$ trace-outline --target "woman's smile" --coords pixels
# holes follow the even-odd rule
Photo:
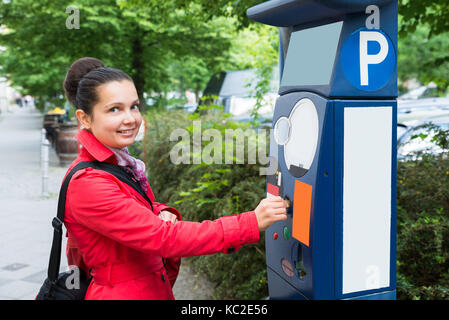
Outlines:
[[[125,137],[132,137],[134,134],[136,128],[131,128],[133,129],[121,130],[117,131],[119,134]]]

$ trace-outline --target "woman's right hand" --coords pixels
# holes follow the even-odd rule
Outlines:
[[[261,201],[255,210],[256,215],[259,229],[259,231],[264,231],[274,223],[274,222],[287,219],[286,210],[288,206],[288,202],[283,200],[279,195],[274,197],[266,198]]]
[[[170,221],[174,224],[178,221],[176,215],[166,210],[162,210],[159,214],[158,216],[161,220],[166,221]]]

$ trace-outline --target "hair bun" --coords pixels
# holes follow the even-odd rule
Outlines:
[[[75,100],[78,86],[81,79],[88,73],[92,70],[96,69],[100,67],[105,67],[102,61],[98,59],[90,57],[85,57],[77,60],[71,65],[66,75],[63,85],[65,92],[66,96],[71,103],[77,108]]]

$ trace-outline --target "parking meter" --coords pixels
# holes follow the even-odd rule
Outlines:
[[[396,299],[396,163],[397,27],[398,3],[391,0],[273,0],[249,8],[247,14],[250,19],[280,28],[280,88],[274,111],[272,137],[270,144],[270,168],[267,177],[267,196],[280,196],[290,200],[291,205],[287,212],[287,220],[275,223],[266,232],[266,257],[269,293],[270,299]]]

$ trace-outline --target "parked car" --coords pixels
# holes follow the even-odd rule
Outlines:
[[[413,89],[406,93],[399,96],[399,100],[413,100],[432,97],[438,97],[441,95],[440,94],[437,87],[434,83],[430,83],[427,85],[418,87],[418,88]]]
[[[444,130],[449,130],[449,115],[444,115],[446,116],[431,117],[408,126],[402,124],[398,124],[398,133],[397,146],[398,160],[404,160],[407,158],[418,159],[418,153],[425,153],[438,154],[444,151],[439,145],[432,140],[437,132],[428,127],[428,123],[434,125],[436,128]]]
[[[195,111],[197,109],[198,105],[199,104],[185,104],[181,105],[167,106],[167,110],[175,110],[173,109],[179,110],[183,110],[187,112],[187,113],[191,113]]]
[[[409,127],[406,125],[402,123],[398,123],[397,126],[397,141],[399,141],[404,134],[409,130]]]
[[[428,119],[438,117],[443,117],[449,114],[449,98],[430,98],[428,99],[423,99],[404,101],[398,101],[398,122],[409,126],[418,124],[425,119]]]
[[[425,98],[427,99],[408,100],[406,101],[398,100],[398,109],[397,113],[398,119],[398,123],[409,124],[412,122],[416,123],[424,119],[432,117],[437,117],[447,115],[449,115],[449,98]]]
[[[256,105],[257,102],[255,98],[241,97],[231,97],[229,100],[229,105],[226,111],[230,113],[235,120],[240,121],[247,122],[251,120],[251,113]],[[267,93],[264,97],[262,104],[258,112],[261,122],[267,123],[272,121],[274,110],[275,103],[278,95],[277,93]]]
[[[212,77],[203,93],[203,96],[214,96],[218,97],[216,103],[224,106],[224,112],[231,114],[231,118],[237,121],[247,122],[251,120],[251,113],[256,105],[256,100],[253,96],[256,85],[258,81],[256,72],[253,68],[248,70],[241,70],[224,72],[217,74]],[[279,71],[276,66],[273,70],[273,76],[270,85],[269,91],[264,97],[262,105],[258,111],[260,121],[266,126],[271,126],[272,117],[274,112],[274,107],[276,99],[278,95],[277,93],[279,85]]]

